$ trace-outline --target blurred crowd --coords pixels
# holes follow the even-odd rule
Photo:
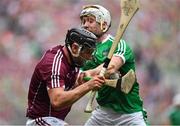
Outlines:
[[[34,67],[44,52],[46,50],[57,44],[63,44],[67,30],[71,27],[75,26],[79,26],[79,14],[83,5],[88,4],[100,4],[109,9],[112,15],[112,25],[110,33],[115,34],[119,20],[120,12],[120,7],[119,0],[111,0],[111,5],[109,0],[100,1],[96,0],[0,0],[0,82],[1,86],[0,91],[0,124],[21,124],[25,123],[25,114],[27,103],[27,93],[30,80]],[[168,124],[167,111],[171,105],[173,96],[180,92],[180,50],[180,13],[180,0],[140,0],[141,4],[141,8],[130,23],[124,35],[124,39],[132,46],[135,52],[136,56],[137,69],[136,71],[138,80],[140,83],[140,92],[144,102],[144,106],[147,110],[150,124]],[[68,119],[71,123],[76,122],[76,124],[83,124],[83,115],[78,116],[82,118],[77,118],[79,113],[74,113],[77,111],[72,111],[72,115],[76,115],[75,118]],[[83,111],[82,107],[77,106],[76,110]]]

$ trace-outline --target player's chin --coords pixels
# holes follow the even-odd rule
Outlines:
[[[85,65],[85,61],[81,61],[77,62],[77,63],[79,67],[83,67]]]
[[[86,62],[86,60],[89,60],[82,57],[80,57],[79,60],[79,64],[82,68],[85,64]]]

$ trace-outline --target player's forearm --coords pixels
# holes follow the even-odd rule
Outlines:
[[[103,65],[101,65],[97,67],[96,68],[85,71],[83,72],[85,72],[85,76],[92,76],[99,75],[101,69]]]
[[[81,85],[70,91],[66,92],[67,93],[66,96],[66,100],[64,101],[64,105],[71,105],[81,98],[82,97],[92,89],[88,84],[88,83],[88,82]]]
[[[92,89],[91,88],[87,83],[85,83],[81,85],[72,90],[68,91],[62,91],[64,92],[60,94],[55,96],[55,98],[53,102],[52,103],[53,107],[58,110],[59,109],[69,106],[70,106],[75,102],[78,100]]]
[[[111,74],[114,73],[119,70],[122,65],[123,65],[123,61],[121,57],[117,56],[113,56],[109,64],[107,71],[107,73]]]
[[[106,71],[106,73],[110,74],[114,73],[119,70],[122,65],[123,65],[123,61],[121,57],[117,56],[113,56],[110,62]],[[91,75],[90,76],[100,75],[99,74],[103,67],[103,64],[102,64],[97,67],[93,69],[86,71],[90,74],[87,76]]]
[[[96,90],[100,88],[105,82],[105,78],[100,76],[95,76],[94,78],[79,86],[72,90],[66,91],[65,92],[63,88],[57,88],[48,90],[48,91],[50,98],[52,106],[56,109],[60,109],[61,108],[66,107],[73,104],[76,101],[86,94],[88,92],[91,90]]]

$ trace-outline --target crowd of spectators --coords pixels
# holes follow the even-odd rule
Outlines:
[[[25,114],[27,103],[27,92],[32,72],[35,65],[43,54],[45,50],[55,45],[64,43],[65,35],[68,29],[73,26],[79,26],[79,14],[81,9],[84,4],[100,4],[109,9],[112,15],[112,26],[110,32],[115,35],[117,25],[118,25],[120,13],[120,7],[119,0],[105,0],[98,3],[98,0],[16,0],[0,0],[0,82],[1,86],[0,91],[0,124],[21,124],[25,123]],[[180,71],[180,15],[178,14],[180,10],[180,0],[140,0],[141,4],[141,8],[135,16],[125,32],[124,37],[135,50],[137,66],[137,77],[140,84],[140,92],[144,101],[144,105],[147,110],[150,124],[167,124],[166,110],[171,106],[172,98],[180,89],[180,77],[179,79]],[[68,119],[72,124],[83,124],[84,119],[83,115],[72,110],[72,111]],[[75,105],[75,109],[83,112],[82,106],[86,106],[81,102]]]

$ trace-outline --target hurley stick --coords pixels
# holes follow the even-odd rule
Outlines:
[[[118,44],[119,43],[122,36],[125,31],[125,30],[127,27],[132,18],[138,10],[139,8],[139,0],[121,0],[121,11],[120,22],[117,30],[116,35],[110,50],[106,59],[103,66],[102,70],[100,71],[100,75],[103,76],[104,76],[105,73],[107,68],[108,68],[109,63]],[[96,94],[96,91],[91,91],[90,98],[87,105],[85,109],[85,112],[89,112],[88,113],[92,112],[93,109],[92,104]]]

